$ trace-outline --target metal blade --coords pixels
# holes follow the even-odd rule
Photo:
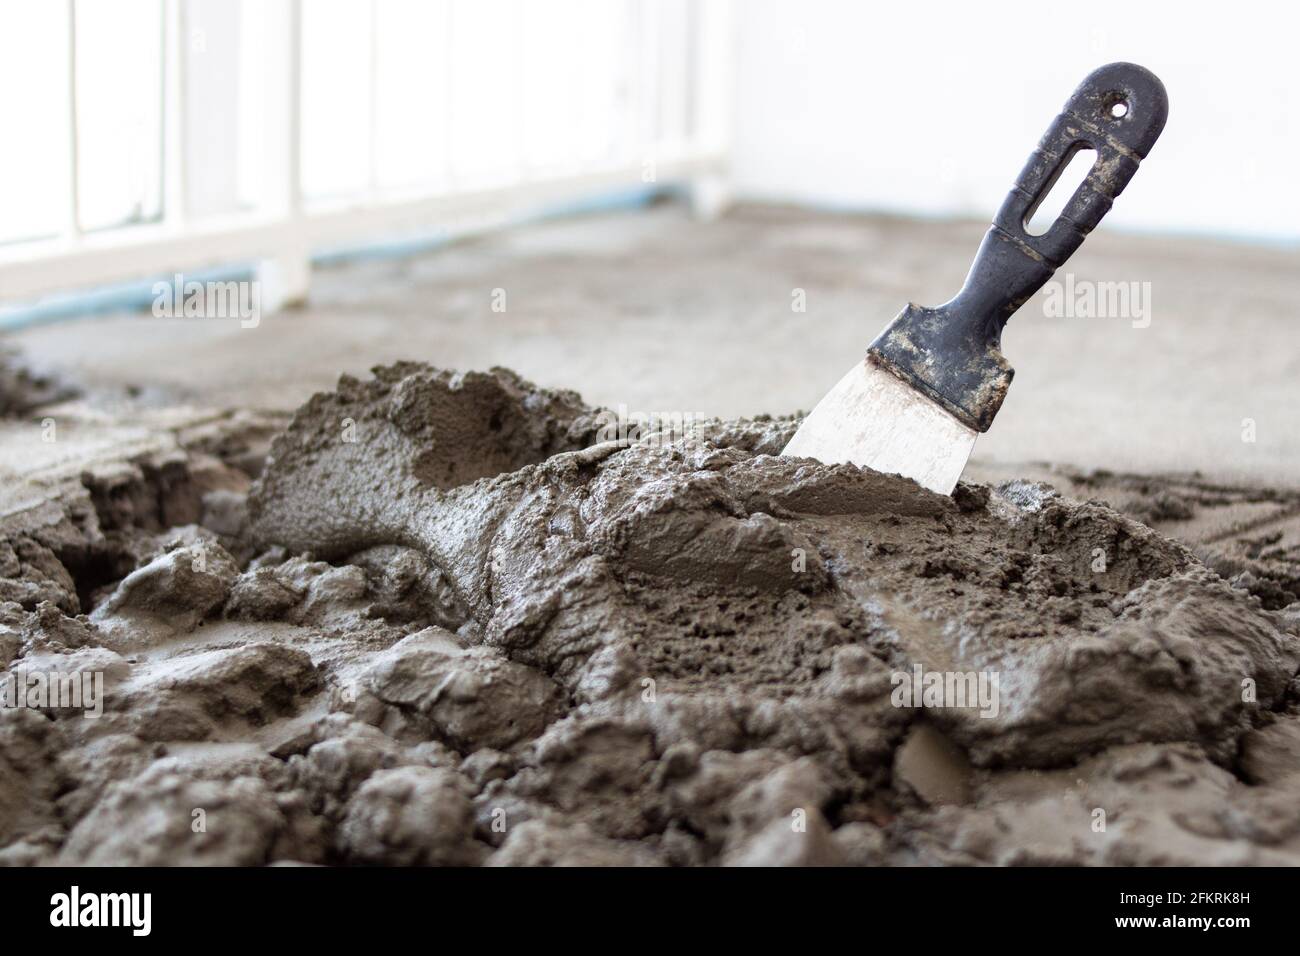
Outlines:
[[[848,372],[809,414],[782,453],[786,456],[814,458],[828,464],[848,462],[882,472],[902,475],[939,494],[951,494],[966,464],[978,435],[941,407],[887,371],[864,360]]]

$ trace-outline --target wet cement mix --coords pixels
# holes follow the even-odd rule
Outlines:
[[[797,419],[624,423],[572,393],[541,390],[504,369],[460,374],[401,363],[314,397],[286,423],[241,414],[175,432],[171,448],[27,477],[0,512],[0,663],[7,666],[0,718],[0,862],[91,864],[695,865],[1300,864],[1300,549],[1293,533],[1300,493],[1241,491],[1188,481],[1063,474],[1069,495],[1036,480],[961,485],[950,499],[871,470],[777,457]],[[1248,518],[1192,544],[1153,530],[1227,512]],[[1260,512],[1284,530],[1261,533]]]

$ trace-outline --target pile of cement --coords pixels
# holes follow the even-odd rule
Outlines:
[[[505,370],[458,375],[404,363],[312,398],[262,457],[236,441],[183,442],[178,457],[134,460],[112,474],[90,472],[0,524],[0,662],[19,672],[103,674],[102,716],[58,706],[0,708],[0,862],[259,864],[280,861],[353,864],[1259,864],[1300,862],[1300,608],[1243,571],[1225,580],[1186,547],[1102,503],[1071,501],[1038,482],[960,486],[951,499],[872,471],[777,457],[796,420],[703,422],[686,433],[622,427],[572,393],[540,390]]]

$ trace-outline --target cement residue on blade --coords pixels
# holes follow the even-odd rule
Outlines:
[[[32,710],[0,711],[0,761],[34,771],[0,786],[0,857],[17,861],[100,862],[125,853],[130,862],[559,863],[1300,862],[1300,818],[1280,796],[1300,772],[1297,605],[1267,606],[1245,580],[1225,581],[1186,547],[1100,502],[1076,502],[1030,482],[936,496],[897,476],[776,456],[798,424],[792,420],[693,422],[686,432],[624,431],[573,393],[542,390],[504,370],[459,375],[403,363],[311,399],[276,440],[246,504],[231,462],[210,463],[192,528],[108,532],[83,514],[108,514],[94,487],[62,499],[65,517],[10,535],[0,562],[0,621],[13,658],[108,667],[104,717],[32,721]],[[195,839],[184,814],[201,798],[242,822],[233,839]],[[1248,785],[1237,764],[1251,754]]]

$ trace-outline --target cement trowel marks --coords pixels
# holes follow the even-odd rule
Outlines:
[[[796,421],[703,422],[686,434],[603,442],[613,419],[571,393],[542,391],[503,370],[459,375],[403,364],[311,399],[276,440],[244,513],[230,504],[237,481],[225,482],[221,526],[106,531],[70,490],[61,517],[11,535],[2,564],[6,656],[58,671],[105,671],[104,716],[89,720],[57,708],[0,710],[0,856],[12,862],[317,862],[423,864],[618,863],[1300,863],[1297,604],[1270,611],[1242,580],[1224,581],[1185,547],[1101,503],[1073,503],[1040,484],[963,485],[947,499],[894,476],[777,457]],[[99,588],[74,579],[97,567]]]

